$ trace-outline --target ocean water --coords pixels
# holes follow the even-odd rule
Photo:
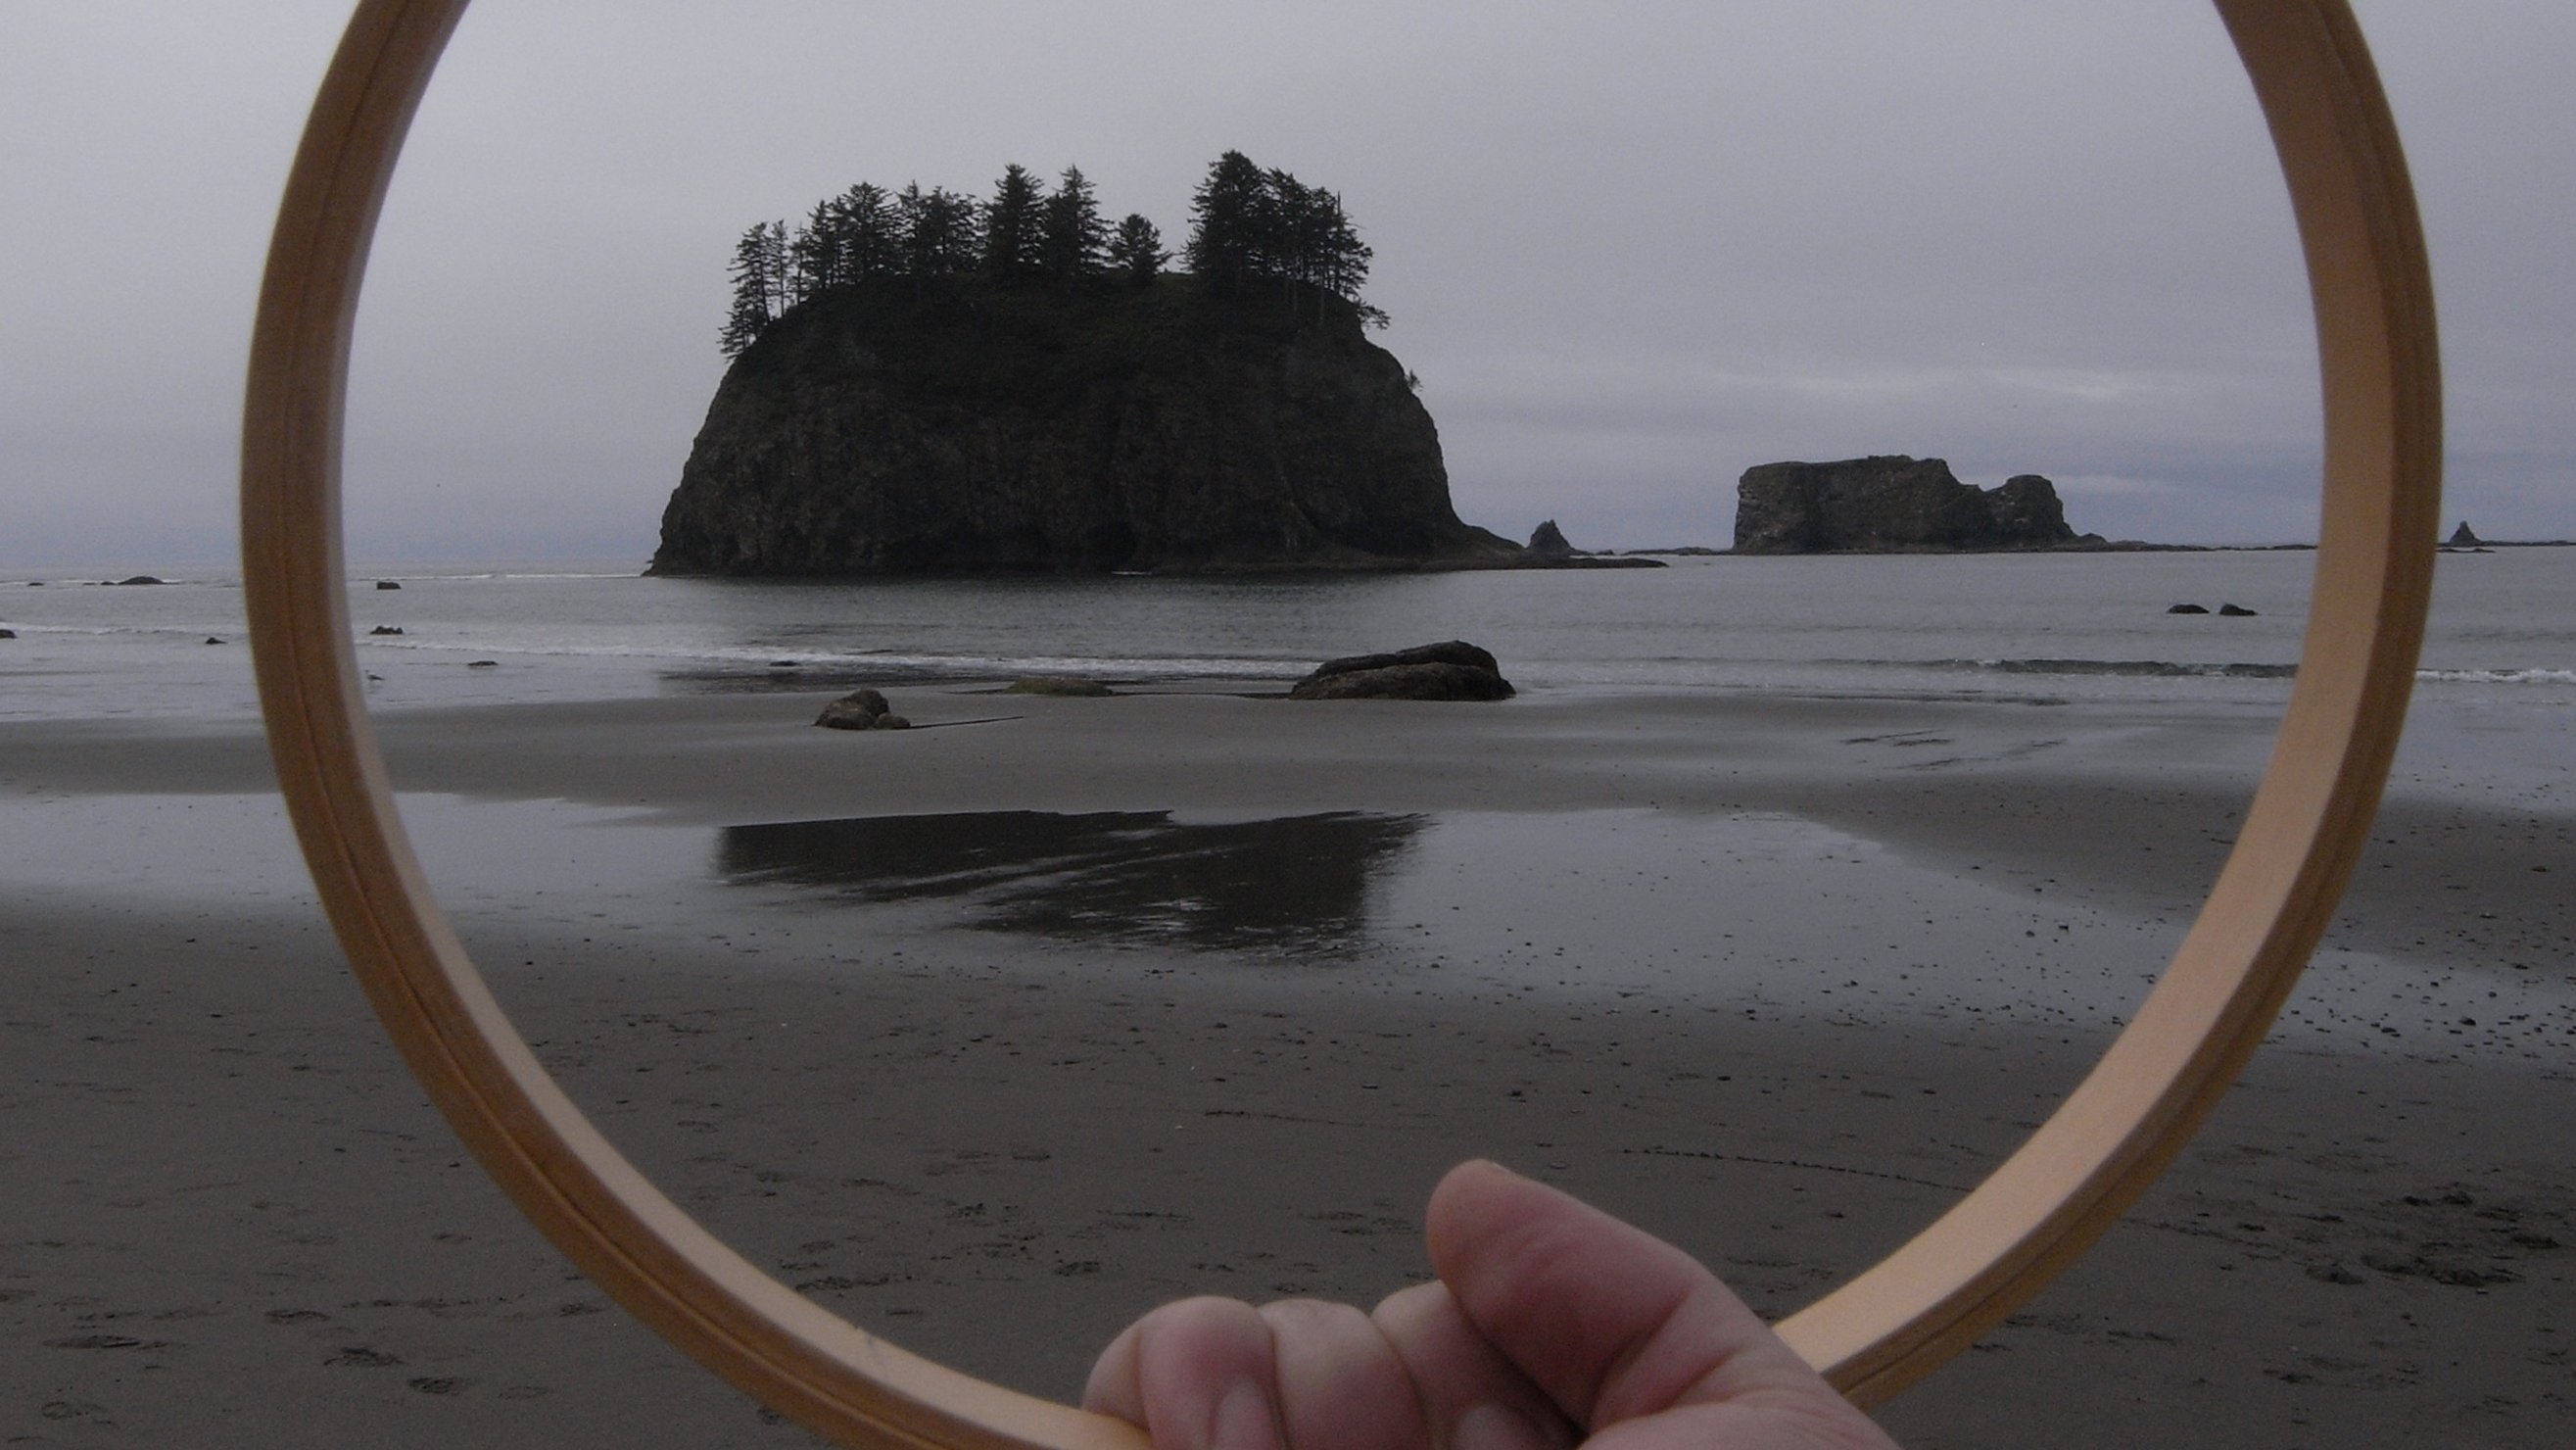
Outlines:
[[[445,905],[475,934],[564,915],[673,942],[673,970],[735,970],[758,958],[711,946],[709,922],[736,923],[751,947],[925,932],[1016,969],[1276,971],[1403,992],[1709,1002],[1818,1020],[1931,1020],[2066,1029],[2118,1021],[2162,967],[2183,924],[1982,888],[1800,818],[1751,817],[1718,829],[1653,813],[1329,815],[1272,820],[1019,812],[683,827],[556,801],[490,802],[412,795],[403,810]],[[2164,705],[2260,716],[2287,698],[2305,625],[2310,552],[1680,560],[1669,569],[1310,579],[1046,579],[791,583],[643,579],[628,569],[372,567],[351,581],[352,624],[376,709],[990,678],[1059,671],[1204,688],[1272,689],[1329,656],[1459,636],[1488,646],[1524,691],[1687,691]],[[61,576],[1,579],[0,719],[250,720],[256,713],[236,577],[119,587]],[[2444,555],[2418,693],[2448,731],[2432,758],[2473,747],[2477,782],[2563,775],[2576,689],[2576,549]],[[100,880],[240,904],[300,902],[303,884],[274,797],[74,796],[13,801],[0,841],[11,890],[77,892]],[[2329,949],[2280,1030],[2323,1050],[2468,1053],[2517,1062],[2576,1033],[2576,996],[2555,972],[2501,971],[2438,944],[2400,958]],[[1827,877],[1853,882],[1851,911],[1743,914],[1730,902],[1791,898]],[[2254,609],[2250,617],[2168,614],[2181,602]],[[1725,893],[1672,889],[1676,871],[1731,884]],[[1870,934],[1890,919],[1909,923],[1901,943]]]
[[[351,580],[352,627],[377,708],[1080,672],[1120,681],[1274,685],[1329,657],[1454,637],[1486,645],[1523,689],[1776,691],[1798,695],[2193,700],[2261,705],[2285,699],[2300,649],[2314,555],[2303,550],[2186,553],[1677,559],[1669,569],[1302,578],[1123,578],[792,582],[644,579],[627,567],[369,568]],[[160,586],[1,575],[0,717],[232,716],[253,711],[238,577],[173,575]],[[2443,556],[2418,690],[2428,699],[2576,709],[2576,548],[2528,548]],[[2208,615],[2169,614],[2176,603],[2202,604]],[[2254,615],[2218,616],[2232,602]]]

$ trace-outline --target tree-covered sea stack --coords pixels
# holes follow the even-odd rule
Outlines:
[[[1435,428],[1403,366],[1365,335],[1386,319],[1360,296],[1370,258],[1337,195],[1229,152],[1212,166],[1195,200],[1185,275],[1170,273],[1159,229],[1139,214],[1108,226],[1081,171],[1068,167],[1052,190],[1014,164],[980,206],[942,188],[856,186],[817,207],[794,233],[781,221],[751,227],[737,247],[723,348],[733,359],[665,513],[653,572],[761,575],[1409,567],[1508,562],[1518,548],[1456,519]]]

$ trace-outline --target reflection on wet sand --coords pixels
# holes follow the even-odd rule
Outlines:
[[[725,827],[719,835],[717,868],[722,879],[737,884],[780,884],[881,900],[960,899],[971,908],[975,926],[1071,939],[1329,954],[1359,947],[1365,932],[1370,881],[1427,822],[1423,816],[1343,812],[1245,821],[1182,822],[1165,812],[1058,813],[1006,811],[839,819]]]

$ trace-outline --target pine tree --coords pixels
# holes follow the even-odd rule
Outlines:
[[[783,315],[796,301],[791,282],[788,255],[789,240],[786,225],[781,219],[770,222],[763,231],[760,243],[761,266],[767,286],[769,314],[773,318]]]
[[[1185,248],[1188,269],[1222,293],[1235,294],[1262,266],[1269,198],[1268,176],[1241,152],[1228,150],[1213,164],[1193,197],[1193,227]]]
[[[1171,254],[1162,247],[1159,231],[1151,221],[1139,214],[1131,214],[1123,219],[1107,246],[1106,263],[1114,274],[1136,286],[1149,286],[1155,281]]]
[[[926,224],[925,215],[928,209],[928,197],[915,182],[909,182],[893,203],[894,226],[901,262],[899,272],[919,279],[935,271],[939,241]]]
[[[924,192],[914,182],[896,197],[894,212],[903,260],[903,271],[919,279],[974,270],[979,261],[980,235],[976,222],[976,205],[969,198],[941,187]]]
[[[1311,282],[1353,304],[1367,323],[1384,328],[1388,319],[1384,312],[1364,302],[1362,296],[1374,250],[1360,240],[1337,194],[1320,188],[1315,193],[1314,245],[1316,252]]]
[[[721,353],[729,358],[738,356],[756,341],[775,316],[770,305],[773,288],[767,261],[769,233],[768,224],[755,224],[740,237],[728,270],[735,283],[729,314],[720,334]]]
[[[970,197],[942,188],[935,188],[926,196],[924,216],[934,242],[931,250],[935,273],[955,274],[973,271],[980,258],[982,248],[977,206]]]
[[[1107,236],[1091,184],[1077,166],[1068,166],[1061,176],[1056,191],[1045,200],[1042,211],[1040,263],[1051,277],[1067,279],[1090,275],[1100,270]]]
[[[982,209],[984,272],[997,279],[1007,279],[1038,269],[1041,252],[1041,212],[1045,202],[1042,190],[1025,168],[1012,162],[997,183],[993,197]]]
[[[799,229],[788,246],[792,293],[800,302],[845,281],[840,261],[843,249],[836,235],[836,222],[830,204],[820,201],[813,208],[805,225]]]
[[[1309,280],[1313,200],[1313,192],[1285,170],[1272,169],[1265,174],[1262,203],[1257,215],[1260,270],[1292,283]]]
[[[890,196],[880,188],[864,182],[852,186],[832,203],[833,229],[839,252],[838,265],[844,280],[854,281],[901,271],[901,245]]]

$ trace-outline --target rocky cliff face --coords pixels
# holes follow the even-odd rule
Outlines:
[[[1274,567],[1389,567],[1509,561],[1519,550],[1455,517],[1435,427],[1394,357],[1367,341],[1357,315],[1335,298],[1218,300],[1183,278],[1167,277],[1148,289],[883,280],[814,298],[774,323],[726,374],[667,507],[651,572],[758,575],[1149,570],[1179,572]]]
[[[1941,459],[1917,460],[1900,454],[1824,463],[1786,462],[1761,465],[1745,471],[1739,483],[1734,548],[1737,553],[1889,552],[1923,550],[1982,550],[2045,547],[2079,542],[2048,479],[2035,475],[2019,475],[1988,492],[1960,482]]]

